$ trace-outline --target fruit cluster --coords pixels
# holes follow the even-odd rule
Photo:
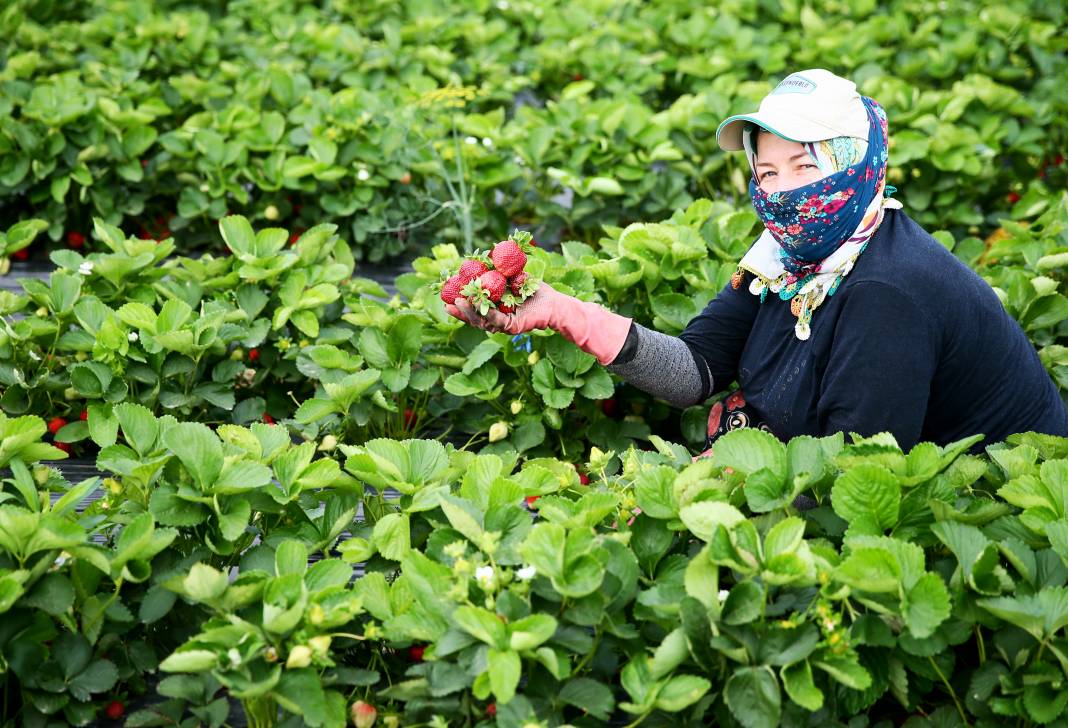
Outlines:
[[[464,297],[477,310],[484,315],[492,308],[504,313],[511,313],[524,301],[537,290],[538,282],[525,271],[527,256],[535,247],[530,232],[516,230],[507,240],[497,243],[489,253],[480,252],[465,259],[457,271],[440,283],[440,297],[446,304],[453,304],[457,298]]]

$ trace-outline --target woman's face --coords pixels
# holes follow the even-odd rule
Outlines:
[[[758,134],[756,142],[756,161],[755,166],[758,185],[767,193],[779,192],[792,190],[821,179],[823,176],[815,162],[800,143],[786,140],[775,134],[763,131]]]

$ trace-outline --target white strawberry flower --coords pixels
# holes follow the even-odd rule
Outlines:
[[[361,181],[367,181],[370,177],[370,173],[365,169],[360,169],[357,173],[357,178]]]
[[[488,148],[493,148],[494,144],[492,140],[488,137],[484,137],[482,140],[482,145]]]
[[[487,565],[476,568],[475,576],[476,580],[482,588],[487,589],[492,588],[495,582],[495,572],[492,566]]]
[[[90,275],[92,271],[94,266],[93,262],[87,260],[81,263],[78,270],[79,274],[86,276]]]
[[[522,581],[530,581],[535,577],[537,572],[535,567],[528,565],[519,569],[516,573],[517,578]]]
[[[476,137],[472,136],[467,136],[464,140],[466,144],[475,145],[479,143],[479,141]]]
[[[719,600],[721,602],[726,600],[729,595],[729,590],[720,590],[717,595]]]
[[[138,332],[130,332],[128,335],[128,339],[130,342],[134,342],[138,341],[139,337],[137,333]]]

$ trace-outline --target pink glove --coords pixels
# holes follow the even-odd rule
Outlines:
[[[488,331],[520,334],[536,329],[549,328],[555,330],[584,351],[596,357],[602,365],[610,364],[616,357],[626,341],[632,320],[614,313],[595,303],[585,302],[559,292],[544,282],[539,285],[538,290],[509,315],[491,309],[484,318],[462,297],[456,299],[455,305],[445,305],[446,311],[451,315],[470,324]]]

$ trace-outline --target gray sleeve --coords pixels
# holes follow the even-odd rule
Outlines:
[[[614,361],[606,367],[608,371],[621,377],[634,386],[677,407],[687,407],[703,401],[711,395],[713,384],[707,364],[682,339],[648,329],[635,323],[631,327],[626,344]]]

